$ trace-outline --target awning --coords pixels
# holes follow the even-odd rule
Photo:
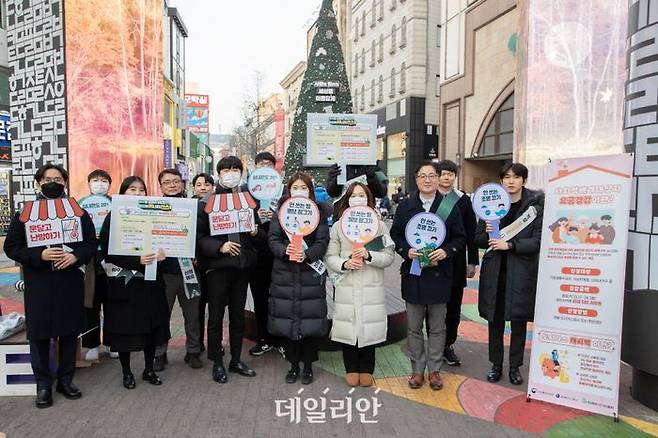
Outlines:
[[[209,198],[204,211],[208,214],[214,212],[221,212],[246,209],[254,209],[257,204],[249,192],[246,191],[237,193],[213,194]]]
[[[75,199],[71,198],[58,198],[60,199],[30,201],[26,202],[23,210],[19,217],[20,221],[24,223],[31,221],[43,220],[59,218],[64,219],[76,217],[82,217],[85,211],[80,207]]]

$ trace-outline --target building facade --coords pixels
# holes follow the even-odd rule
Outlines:
[[[497,179],[497,170],[507,160],[512,159],[514,138],[514,92],[516,72],[516,41],[519,16],[515,0],[445,0],[441,5],[440,40],[441,45],[440,94],[440,157],[450,159],[461,165],[460,185],[462,189],[470,192],[482,183]]]
[[[301,61],[286,75],[286,77],[279,83],[283,90],[283,99],[282,99],[285,118],[285,129],[284,154],[289,145],[300,92],[306,68],[306,62]]]
[[[185,163],[189,153],[189,137],[186,132],[186,125],[187,115],[185,101],[185,47],[188,31],[179,12],[176,8],[168,7],[165,1],[164,6],[163,37],[164,87],[164,112],[163,116],[164,128],[163,132],[164,138],[165,157],[172,157],[171,161],[164,164],[179,167],[182,173],[189,173]]]
[[[413,175],[416,166],[424,159],[437,157],[439,115],[438,90],[438,73],[440,62],[439,34],[440,6],[443,2],[424,0],[356,0],[351,3],[349,18],[349,57],[346,61],[356,113],[376,114],[378,118],[378,139],[380,164],[388,175],[391,191],[399,186],[411,191],[415,186]]]

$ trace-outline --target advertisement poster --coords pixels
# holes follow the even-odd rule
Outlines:
[[[223,235],[247,232],[252,232],[256,228],[254,210],[256,203],[250,193],[246,192],[215,194],[210,196],[206,205],[205,212],[209,215],[210,233],[211,236]]]
[[[0,236],[6,236],[8,231],[12,216],[11,210],[10,195],[11,185],[9,170],[2,170],[0,173]]]
[[[112,200],[109,252],[112,255],[139,256],[156,252],[161,248],[168,257],[180,257],[191,258],[195,257],[197,210],[198,201],[193,199],[115,195]]]
[[[112,202],[109,197],[102,195],[90,195],[79,200],[80,206],[87,211],[93,221],[97,236],[99,236],[104,221],[108,214],[110,213]]]
[[[11,162],[11,116],[9,112],[5,111],[0,111],[0,161],[4,161]]]
[[[377,115],[331,114],[319,114],[309,113],[307,120],[307,152],[305,164],[309,166],[330,166],[336,163],[347,165],[375,165],[377,158],[377,143],[376,139],[377,121]]]
[[[206,144],[208,143],[209,128],[209,95],[190,94],[186,94],[185,97],[187,116],[187,125],[190,132],[195,134],[200,138],[202,142]]]
[[[69,243],[81,242],[83,238],[81,221],[84,211],[73,198],[62,198],[36,201],[27,201],[18,219],[24,223],[27,243],[28,248],[56,245],[61,245]]]
[[[549,164],[538,280],[528,392],[528,397],[614,417],[618,416],[618,403],[623,300],[633,161],[632,154],[616,155],[554,161]]]

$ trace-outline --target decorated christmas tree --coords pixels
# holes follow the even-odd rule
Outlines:
[[[307,69],[304,76],[296,110],[290,142],[285,158],[286,177],[304,167],[304,156],[306,152],[307,128],[307,113],[352,113],[352,102],[343,54],[341,47],[336,20],[331,0],[323,0],[317,24],[317,31],[314,37],[307,63]],[[315,184],[325,184],[327,168],[305,168],[313,177]]]

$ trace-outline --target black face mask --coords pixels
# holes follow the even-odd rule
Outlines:
[[[48,183],[41,185],[41,191],[44,196],[49,199],[56,199],[61,197],[64,193],[64,185],[54,182],[48,182]]]

